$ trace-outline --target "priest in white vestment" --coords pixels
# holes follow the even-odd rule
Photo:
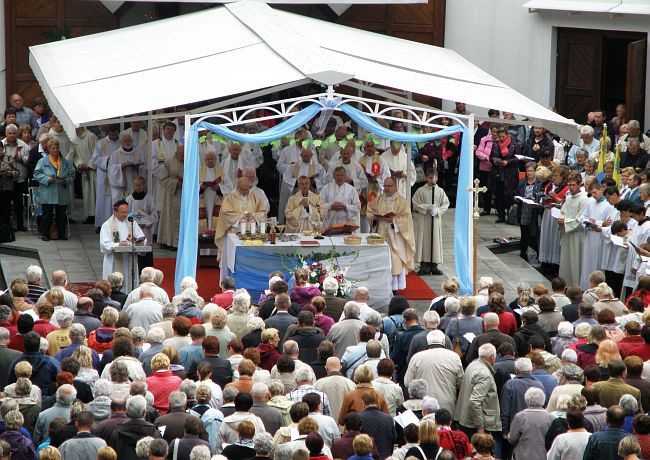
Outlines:
[[[604,242],[601,234],[603,221],[612,220],[617,214],[616,209],[605,199],[601,185],[596,181],[590,185],[588,190],[591,196],[583,213],[582,220],[585,231],[583,246],[581,281],[581,287],[584,291],[590,288],[589,277],[592,271],[603,269],[602,264],[602,256],[604,248]],[[590,224],[584,224],[584,222],[590,222]]]
[[[184,163],[184,150],[183,145],[179,145],[176,154],[166,159],[159,171],[160,171],[160,177],[159,185],[162,191],[162,203],[159,204],[161,209],[158,227],[157,240],[159,244],[172,250],[176,250],[178,246],[180,223],[181,201],[183,183]]]
[[[145,124],[141,121],[132,121],[130,127],[121,132],[120,135],[127,134],[131,135],[134,147],[146,152],[146,147],[148,140],[148,135],[147,131],[143,128]]]
[[[340,142],[346,140],[348,135],[348,127],[345,125],[340,125],[336,127],[334,132],[332,142],[329,143],[325,149],[321,149],[321,157],[318,159],[324,168],[329,169],[329,164],[335,155],[339,152],[340,148]]]
[[[103,263],[103,279],[107,279],[110,274],[116,271],[121,272],[124,276],[125,284],[124,288],[126,292],[130,292],[133,288],[131,285],[131,255],[128,253],[114,253],[115,248],[119,246],[122,247],[131,245],[133,243],[139,244],[146,243],[145,236],[136,221],[130,222],[126,219],[129,211],[129,206],[125,200],[121,200],[115,203],[114,208],[113,215],[102,224],[100,234],[100,248],[101,252],[104,256]],[[133,260],[137,263],[137,256]],[[137,267],[134,268],[137,273]]]
[[[337,167],[334,171],[334,181],[324,186],[320,192],[320,197],[326,211],[324,219],[324,228],[326,229],[334,224],[347,223],[353,223],[360,226],[360,212],[361,206],[358,194],[354,187],[346,182],[346,172],[344,167]]]
[[[223,194],[221,187],[223,183],[223,172],[220,165],[217,162],[217,157],[215,152],[211,151],[207,151],[205,155],[205,159],[199,170],[199,180],[201,197],[201,201],[199,205],[199,209],[205,209],[206,228],[213,231],[215,227],[214,216],[215,206],[221,202],[221,197]]]
[[[319,195],[310,190],[311,180],[306,176],[300,176],[297,181],[299,191],[291,196],[288,201],[285,209],[286,223],[286,233],[299,233],[314,230],[314,224],[319,225],[322,232],[322,225],[326,211]]]
[[[251,187],[249,192],[255,194],[258,198],[265,209],[270,209],[270,203],[266,194],[263,189],[257,187],[258,181],[255,168],[248,166],[243,169],[242,176],[248,178]]]
[[[326,177],[326,182],[328,183],[333,181],[333,172],[335,168],[340,166],[346,169],[347,182],[351,185],[360,193],[368,186],[368,180],[364,170],[359,162],[353,158],[353,154],[356,152],[355,143],[352,139],[345,147],[340,150],[340,156],[337,158],[332,158],[329,164],[329,168]]]
[[[109,158],[112,153],[121,147],[119,140],[119,127],[116,125],[111,125],[108,129],[108,135],[96,143],[93,155],[92,162],[96,168],[96,195],[95,218],[95,227],[99,228],[112,214],[111,188],[108,176]]]
[[[415,167],[402,143],[397,141],[390,141],[390,148],[380,156],[385,160],[389,167],[391,176],[395,179],[398,189],[399,194],[410,202],[411,196],[411,187],[415,184],[416,176]]]
[[[637,221],[637,225],[633,230],[628,245],[627,255],[623,285],[625,294],[622,298],[627,298],[637,286],[638,269],[641,264],[641,258],[632,245],[639,246],[650,241],[650,218],[645,215],[645,208],[642,206],[635,206],[630,209],[630,214],[633,219]]]
[[[367,215],[371,231],[376,232],[385,238],[391,250],[392,291],[406,289],[406,274],[414,269],[415,247],[413,224],[409,202],[397,192],[397,186],[393,178],[387,178],[384,182],[384,193],[368,204]]]
[[[157,209],[160,213],[162,204],[164,191],[159,186],[162,179],[167,176],[164,168],[164,164],[167,159],[175,156],[178,148],[183,144],[173,137],[177,128],[175,124],[167,120],[163,125],[162,136],[152,142],[152,174],[154,178],[152,186],[150,188],[150,192],[156,203]]]
[[[442,272],[438,269],[438,265],[443,263],[442,230],[442,217],[449,207],[449,200],[444,190],[437,185],[437,173],[436,169],[429,169],[426,175],[426,183],[415,192],[412,199],[416,251],[414,269],[419,270],[417,275],[442,275]]]
[[[123,199],[133,193],[135,178],[139,176],[146,177],[146,165],[143,151],[135,146],[132,138],[129,133],[124,132],[120,137],[121,147],[110,155],[108,174],[111,187],[111,193],[113,202]]]
[[[285,222],[285,211],[287,202],[290,196],[297,191],[297,178],[301,176],[306,176],[310,178],[312,190],[317,193],[321,190],[325,177],[325,173],[322,166],[314,158],[311,146],[305,146],[300,145],[298,149],[298,157],[295,156],[295,151],[287,151],[287,155],[283,156],[277,166],[282,175],[278,212],[278,218],[281,224]]]
[[[265,208],[257,196],[250,193],[250,181],[244,177],[240,177],[237,181],[237,189],[224,198],[216,228],[215,235],[215,244],[221,252],[223,248],[224,240],[228,233],[235,233],[239,231],[239,225],[242,218],[249,217],[259,220],[266,218],[269,208]]]
[[[81,176],[81,185],[82,189],[84,213],[87,223],[91,223],[94,219],[96,204],[96,167],[93,161],[93,155],[98,139],[96,135],[83,127],[80,127],[75,129],[77,138],[73,141],[70,152],[67,158],[75,167]]]
[[[365,217],[367,205],[378,196],[383,193],[383,186],[385,179],[391,176],[390,168],[387,162],[381,156],[377,150],[373,139],[366,139],[363,146],[364,156],[361,158],[360,163],[365,173],[368,183],[367,187],[360,193],[361,207],[361,216]],[[367,219],[361,218],[361,232],[365,233],[369,232]]]
[[[584,236],[584,228],[582,224],[582,217],[585,209],[588,203],[588,197],[586,192],[581,189],[581,174],[575,171],[570,174],[568,179],[569,193],[566,194],[565,201],[561,209],[561,214],[558,223],[561,227],[560,260],[559,276],[563,278],[568,285],[575,284],[579,284],[581,279],[581,266]]]
[[[242,177],[244,168],[250,166],[256,169],[254,156],[248,149],[244,149],[241,144],[234,142],[229,142],[221,164],[224,178],[222,188],[223,195],[225,196],[231,193],[235,190],[238,179]]]

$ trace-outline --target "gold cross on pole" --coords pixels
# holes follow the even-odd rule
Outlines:
[[[478,247],[478,231],[479,209],[478,203],[479,193],[485,193],[488,189],[484,186],[479,188],[480,182],[478,178],[474,180],[474,187],[468,187],[466,192],[473,193],[474,202],[473,217],[473,267],[473,287],[474,295],[477,295],[477,269]]]

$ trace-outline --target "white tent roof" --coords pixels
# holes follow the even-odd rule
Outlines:
[[[59,117],[69,135],[73,136],[75,127],[130,114],[253,91],[285,83],[301,84],[310,80],[331,85],[354,79],[449,100],[461,100],[471,105],[508,111],[524,116],[569,139],[577,138],[575,123],[528,99],[450,50],[382,35],[276,10],[263,3],[243,1],[217,8],[127,28],[31,47],[30,64],[53,110]]]

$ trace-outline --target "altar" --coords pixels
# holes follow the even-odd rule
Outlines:
[[[288,280],[291,276],[290,271],[299,267],[301,257],[309,263],[318,263],[328,259],[333,255],[332,261],[342,270],[348,268],[344,278],[367,287],[371,292],[370,306],[381,312],[386,312],[392,295],[391,286],[391,259],[390,248],[386,243],[378,244],[367,244],[365,234],[356,234],[362,238],[361,244],[345,244],[343,236],[330,236],[318,241],[319,245],[303,245],[305,241],[316,241],[311,237],[296,235],[296,241],[278,241],[273,245],[266,241],[263,245],[246,245],[235,233],[227,235],[221,258],[220,275],[222,279],[226,276],[234,276],[237,287],[245,287],[250,293],[254,303],[262,292],[268,288],[268,273],[278,270],[284,272]]]

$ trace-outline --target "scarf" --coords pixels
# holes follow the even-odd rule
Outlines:
[[[292,166],[292,178],[298,178],[300,172],[301,166],[304,162],[300,161],[295,163]],[[316,173],[316,169],[312,161],[308,165],[308,171],[307,176],[311,179]]]
[[[511,143],[511,138],[509,134],[504,142],[500,141],[498,141],[499,145],[499,149],[502,156],[505,157],[509,154],[509,150],[508,148]]]
[[[146,195],[146,191],[140,192],[133,191],[132,196],[134,199],[135,200],[142,200],[144,199]]]
[[[56,170],[56,177],[59,177],[62,164],[62,159],[60,155],[58,157],[56,161],[53,158],[51,154],[50,153],[49,158],[50,162],[52,165]]]

